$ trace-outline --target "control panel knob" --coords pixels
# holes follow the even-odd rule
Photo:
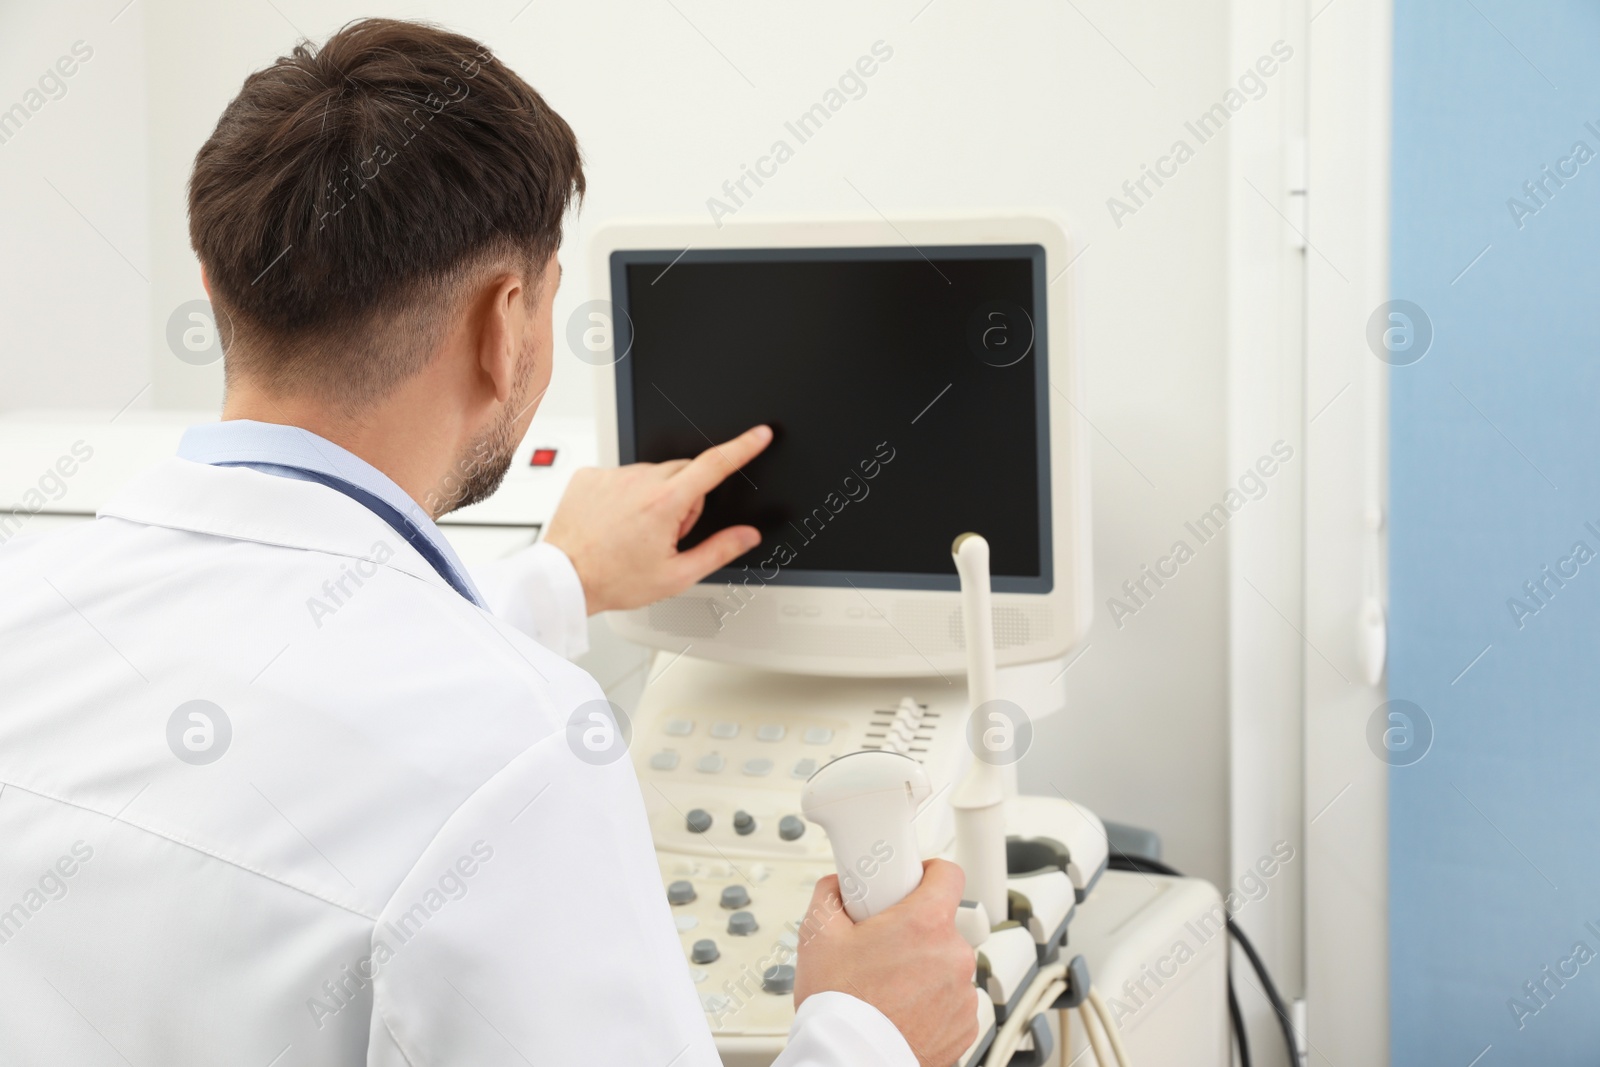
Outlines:
[[[794,815],[786,815],[779,821],[779,835],[782,840],[793,841],[801,837],[805,832],[806,825],[804,820]]]
[[[736,833],[742,836],[752,833],[756,828],[756,822],[753,816],[743,810],[737,810],[733,817],[733,825]]]
[[[782,964],[769,967],[763,972],[762,981],[762,987],[765,992],[778,995],[787,995],[793,992],[795,977],[795,969],[792,965]]]
[[[742,885],[727,886],[722,892],[720,902],[722,907],[730,910],[743,908],[750,903],[750,896],[748,890]]]
[[[705,964],[713,962],[720,957],[720,951],[715,941],[710,939],[702,939],[695,942],[691,950],[691,958],[694,963]]]
[[[690,833],[704,833],[710,828],[713,822],[712,816],[704,810],[696,808],[691,810],[686,817],[686,827]]]
[[[678,880],[671,883],[667,888],[667,895],[670,905],[680,905],[690,903],[696,899],[697,895],[692,883],[686,880]]]
[[[759,928],[753,913],[742,910],[731,913],[726,931],[731,935],[745,936],[755,932]]]

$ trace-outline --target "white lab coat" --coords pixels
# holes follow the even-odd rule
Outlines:
[[[632,763],[590,766],[569,749],[565,724],[575,708],[602,695],[591,677],[528,635],[461,598],[386,524],[352,499],[316,483],[172,458],[138,477],[90,523],[0,549],[0,1063],[301,1065],[588,1064],[689,1067],[718,1061],[663,893]],[[785,1067],[916,1063],[905,1041],[883,1015],[856,998],[828,992],[804,1004],[781,1062]],[[232,732],[222,757],[202,765],[179,759],[168,738],[175,710],[196,699],[221,707]],[[500,569],[489,602],[511,609],[516,591],[560,588],[565,560],[549,547]],[[525,611],[519,623],[559,645],[581,629],[581,610]]]

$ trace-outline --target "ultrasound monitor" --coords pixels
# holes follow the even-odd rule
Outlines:
[[[1070,314],[1065,295],[1066,240],[1058,228],[1043,220],[616,227],[601,233],[595,262],[609,300],[609,349],[592,358],[603,364],[601,452],[620,463],[688,458],[761,422],[776,432],[769,449],[711,493],[683,548],[728,525],[748,522],[762,532],[762,544],[683,595],[612,619],[615,630],[650,645],[756,666],[826,674],[913,675],[961,670],[964,642],[950,545],[962,532],[980,532],[991,543],[998,662],[1019,663],[1062,655],[1088,625],[1087,522]]]

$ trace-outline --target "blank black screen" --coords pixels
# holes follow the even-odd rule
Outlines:
[[[951,543],[960,532],[977,531],[990,541],[996,590],[1039,593],[1050,589],[1047,397],[1042,248],[1023,245],[982,248],[713,251],[683,254],[614,252],[612,272],[616,316],[621,460],[659,461],[692,456],[761,422],[772,426],[776,437],[766,452],[714,490],[683,548],[730,524],[751,523],[762,532],[763,544],[713,580],[736,577],[746,564],[768,581],[915,588],[955,588]]]

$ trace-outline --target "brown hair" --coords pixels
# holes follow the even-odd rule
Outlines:
[[[474,40],[427,24],[385,19],[350,22],[318,48],[306,42],[247,80],[197,155],[189,187],[190,240],[206,271],[231,378],[242,371],[284,391],[315,390],[350,407],[378,398],[426,364],[467,281],[490,269],[514,268],[528,278],[530,297],[560,239],[564,213],[586,188],[574,132],[531,87]]]

